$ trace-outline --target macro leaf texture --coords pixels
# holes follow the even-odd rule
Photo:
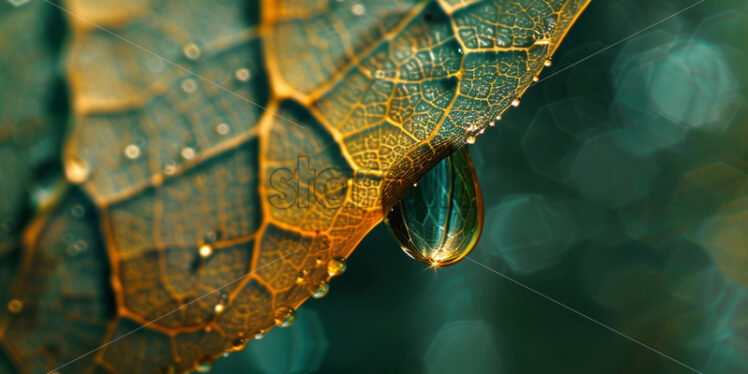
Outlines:
[[[61,171],[69,186],[52,202],[41,204],[24,227],[0,231],[1,277],[13,286],[0,295],[9,307],[0,314],[0,372],[45,372],[59,367],[63,372],[179,372],[210,369],[211,362],[228,350],[241,350],[250,338],[288,320],[287,316],[331,277],[329,262],[345,258],[427,170],[461,147],[496,118],[530,86],[589,0],[443,1],[362,1],[356,4],[334,1],[127,1],[69,0],[61,2],[35,1],[14,7],[3,1],[0,46],[2,68],[20,73],[4,76],[0,153],[19,143],[6,140],[33,124],[51,137],[28,140],[28,144],[47,141],[62,149]],[[13,197],[33,188],[21,178],[3,178],[0,214],[18,223],[31,213]],[[29,145],[20,161],[3,155],[1,173],[23,175],[23,170],[55,161],[55,155],[37,155]],[[65,78],[67,127],[64,139],[60,134],[66,120],[46,109],[60,77]],[[26,34],[29,24],[46,24],[51,31]],[[30,65],[24,57],[36,55],[42,66]],[[46,38],[67,32],[66,40]],[[66,22],[48,22],[62,16]]]
[[[450,155],[425,174],[389,212],[385,221],[405,252],[411,257],[432,267],[437,267],[455,264],[468,255],[475,246],[482,231],[484,213],[482,197],[475,170],[467,148],[463,147]]]

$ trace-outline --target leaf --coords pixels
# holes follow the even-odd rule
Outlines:
[[[425,174],[417,183],[389,213],[385,221],[407,254],[413,258],[432,267],[442,267],[457,263],[469,254],[475,246],[482,230],[483,222],[483,202],[476,174],[466,146],[446,158]]]
[[[64,172],[73,186],[58,207],[32,221],[36,236],[29,235],[11,293],[22,296],[28,308],[4,319],[0,340],[17,366],[33,372],[50,370],[113,339],[123,337],[73,364],[73,372],[92,365],[96,370],[126,372],[158,370],[180,372],[205,366],[225,351],[240,348],[251,337],[274,326],[276,313],[296,308],[330,278],[327,263],[345,258],[419,177],[483,129],[525,91],[589,0],[405,1],[318,2],[293,0],[260,3],[251,1],[189,2],[173,0],[106,3],[93,0],[69,0],[64,3],[71,32],[65,53],[72,117],[63,152]],[[61,243],[45,236],[64,232],[72,242],[84,240],[92,254],[86,271],[78,271],[74,261],[61,255]],[[66,204],[77,200],[95,219],[82,228]],[[91,315],[92,326],[81,337],[54,326],[74,325]],[[54,336],[57,341],[77,341],[63,350],[48,350],[42,334]],[[48,291],[73,284],[62,293]],[[58,308],[75,300],[72,310]],[[87,289],[75,288],[85,279]]]

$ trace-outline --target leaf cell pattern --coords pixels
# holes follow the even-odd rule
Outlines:
[[[52,206],[35,217],[10,252],[2,277],[13,280],[0,326],[0,371],[45,372],[74,360],[63,372],[181,372],[205,368],[224,351],[241,349],[253,337],[278,324],[278,312],[296,308],[329,278],[328,261],[348,256],[367,233],[426,171],[478,134],[530,86],[589,0],[294,1],[204,1],[150,0],[103,2],[92,0],[68,0],[60,4],[71,34],[64,50],[54,49],[41,40],[28,40],[45,62],[64,52],[64,75],[70,91],[70,124],[62,146],[62,165],[69,186]],[[36,2],[12,10],[33,18],[54,10],[52,3]],[[33,93],[48,92],[54,78],[49,73],[27,88]],[[20,71],[31,72],[21,59],[4,59],[2,63]],[[2,206],[2,214],[18,214],[19,208]],[[36,122],[54,128],[55,119],[41,118]],[[23,21],[3,22],[2,27],[22,27]],[[11,117],[14,127],[24,119]],[[55,72],[55,66],[37,69]]]

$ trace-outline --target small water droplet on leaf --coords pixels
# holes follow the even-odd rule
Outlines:
[[[294,322],[296,318],[296,312],[293,308],[287,307],[281,307],[276,310],[274,318],[275,325],[282,327],[286,327],[291,326]]]
[[[337,276],[345,272],[347,266],[344,258],[340,257],[332,258],[328,263],[327,268],[329,276]]]
[[[313,298],[321,298],[325,296],[329,291],[330,286],[328,282],[322,282],[312,295]]]

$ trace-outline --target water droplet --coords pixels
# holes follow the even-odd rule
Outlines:
[[[481,133],[481,135],[485,133],[485,128],[484,128],[480,130],[479,133],[480,135]]]
[[[532,80],[533,82],[537,82],[539,81],[539,77],[538,76],[534,76]]]
[[[205,356],[201,358],[200,358],[196,364],[196,370],[201,373],[205,373],[210,372],[213,366],[213,358],[209,356]]]
[[[237,351],[241,350],[245,346],[246,340],[246,339],[242,337],[238,337],[232,341],[232,349],[233,349]]]
[[[297,283],[303,283],[308,275],[308,270],[304,269],[303,269],[298,272],[296,280]]]
[[[7,306],[9,312],[15,314],[19,313],[21,312],[23,308],[23,304],[21,300],[17,299],[13,299],[11,300],[10,300]]]
[[[135,144],[130,144],[125,147],[124,152],[125,156],[129,159],[134,160],[140,157],[141,153],[141,150],[139,146]]]
[[[82,205],[78,204],[77,204],[72,207],[70,212],[73,217],[78,218],[82,218],[85,214],[85,209]]]
[[[166,163],[164,170],[164,174],[168,175],[172,175],[176,173],[176,166],[175,162],[171,161],[170,161]]]
[[[296,312],[293,308],[287,307],[281,307],[276,310],[274,318],[274,321],[277,326],[283,327],[287,327],[292,325],[295,320],[296,316]]]
[[[416,187],[418,187],[418,182],[415,182],[413,185],[414,189]]]
[[[199,48],[196,44],[192,43],[191,43],[184,46],[183,51],[184,54],[188,59],[195,60],[199,58],[201,54],[201,52]]]
[[[197,88],[197,84],[196,83],[193,79],[189,78],[182,81],[181,85],[181,89],[186,93],[193,93],[195,92]]]
[[[193,148],[189,147],[184,147],[181,151],[181,156],[186,160],[190,160],[194,158],[196,154],[195,150]]]
[[[457,52],[458,54],[462,55],[463,53],[463,49],[460,47],[458,47]]]
[[[351,10],[354,15],[361,16],[365,13],[365,6],[362,4],[356,4],[352,6]]]
[[[511,105],[512,106],[514,107],[518,107],[520,105],[520,101],[517,97],[516,99],[512,100]]]
[[[490,127],[494,127],[495,126],[495,122],[493,121],[492,120],[489,124]]]
[[[337,276],[341,274],[346,270],[346,266],[345,259],[341,257],[337,257],[330,260],[327,266],[329,276]]]
[[[503,118],[499,115],[497,115],[495,119],[498,121],[499,121]]]
[[[263,339],[266,333],[266,330],[262,329],[255,333],[254,338],[255,340],[259,340]]]
[[[217,315],[218,314],[222,313],[225,309],[225,306],[221,301],[214,306],[214,311]]]
[[[328,282],[322,282],[312,295],[313,298],[321,298],[325,296],[328,292],[330,287]]]
[[[81,240],[79,240],[74,243],[68,246],[66,249],[67,254],[73,257],[83,252],[85,252],[88,247],[88,245],[85,241]]]
[[[227,358],[225,357],[229,357],[229,352],[227,351],[223,353],[222,357]]]
[[[89,164],[83,159],[77,156],[72,156],[67,162],[65,167],[65,171],[68,181],[75,184],[79,184],[85,182],[88,178],[90,174],[91,170]]]
[[[466,143],[469,144],[475,144],[476,140],[476,137],[471,135],[472,136],[468,136],[467,140],[466,138]]]
[[[225,123],[219,123],[216,127],[216,132],[220,135],[225,135],[229,133],[230,129],[229,125]]]
[[[206,258],[210,257],[213,253],[213,248],[208,244],[204,244],[200,246],[199,250],[199,254],[202,258]]]
[[[249,69],[245,68],[241,68],[236,70],[234,75],[236,79],[242,82],[247,82],[250,78],[251,75]]]
[[[544,62],[544,66],[546,67],[550,67],[552,64],[551,60],[550,59],[546,59]]]

